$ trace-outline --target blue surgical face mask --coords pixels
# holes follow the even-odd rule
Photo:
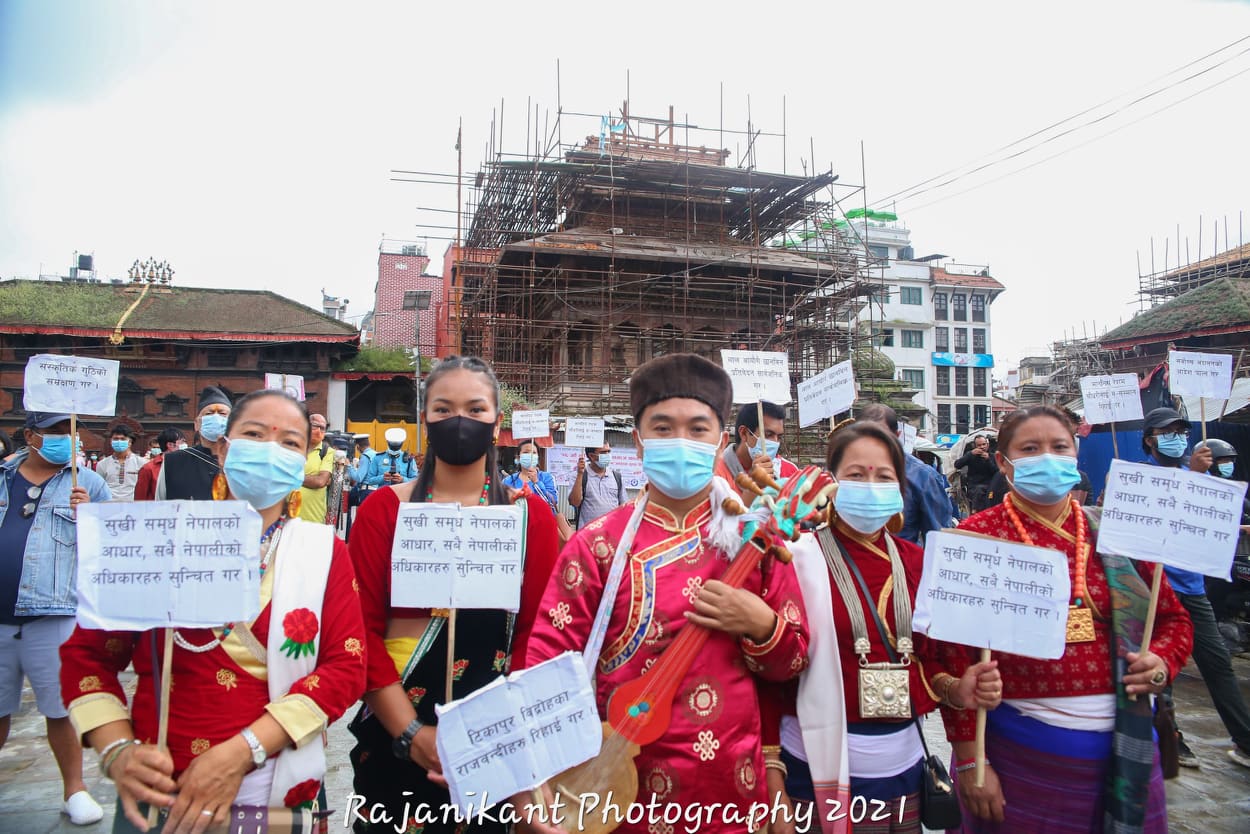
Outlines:
[[[658,491],[669,497],[679,500],[689,498],[708,486],[713,476],[717,446],[684,438],[643,438],[643,472]]]
[[[1187,435],[1179,433],[1168,433],[1170,434],[1159,435],[1155,437],[1158,451],[1165,456],[1173,458],[1182,458],[1188,447],[1188,439]]]
[[[781,445],[780,441],[767,440],[765,437],[758,437],[756,443],[751,449],[751,453],[753,457],[765,454],[770,458],[775,458]]]
[[[601,470],[605,470],[610,466],[611,460],[611,453],[605,452],[600,452],[597,456],[597,465]]]
[[[1064,499],[1081,481],[1076,458],[1064,455],[1043,454],[1034,456],[1019,458],[1013,461],[1013,473],[1010,481],[1015,490],[1025,499],[1041,505],[1052,505]]]
[[[118,453],[126,451],[130,446],[130,440],[111,440],[111,446],[113,451]]]
[[[877,482],[839,481],[834,506],[839,518],[854,530],[867,535],[880,531],[893,516],[903,511],[904,506],[899,485],[894,482]]]
[[[232,495],[237,499],[245,501],[258,511],[277,504],[302,485],[306,457],[297,452],[270,441],[263,442],[244,439],[235,439],[230,441],[223,469]]]
[[[54,465],[63,466],[69,463],[72,455],[73,443],[69,435],[49,435],[41,435],[42,443],[37,451],[46,461]]]
[[[220,439],[225,432],[227,423],[227,416],[219,413],[211,413],[201,417],[200,432],[202,439],[208,442],[214,442]]]
[[[523,453],[518,456],[518,463],[523,468],[536,468],[538,465],[538,457],[537,453]]]
[[[1225,478],[1231,478],[1233,474],[1235,464],[1231,462],[1226,463],[1218,463],[1217,468],[1221,476]]]

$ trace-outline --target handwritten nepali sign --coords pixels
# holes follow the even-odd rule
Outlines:
[[[593,447],[600,446],[604,443],[605,423],[601,418],[590,418],[572,417],[567,419],[565,429],[565,445],[577,447]]]
[[[552,476],[558,486],[571,487],[575,485],[577,478],[577,462],[585,453],[583,447],[557,445],[547,449],[547,470]],[[641,460],[633,447],[612,447],[611,453],[610,470],[620,473],[623,487],[630,490],[642,489],[647,479],[643,473]],[[591,465],[587,462],[588,472]]]
[[[846,360],[825,370],[806,380],[799,382],[797,386],[800,427],[806,427],[822,419],[831,418],[851,408],[856,395],[854,376],[850,359]]]
[[[1070,590],[1067,556],[1057,551],[1008,541],[942,530],[926,536],[924,569],[918,590],[913,629],[939,640],[1037,658],[1058,659],[1064,654]]]
[[[1169,384],[1171,393],[1213,399],[1227,400],[1231,397],[1232,375],[1232,356],[1225,354],[1211,354],[1183,351],[1169,351]]]
[[[761,400],[778,404],[785,404],[791,402],[788,355],[783,352],[746,351],[738,350],[721,350],[722,366],[731,378],[733,389],[733,403],[757,402]]]
[[[77,622],[85,628],[138,631],[159,627],[220,627],[223,623],[252,620],[259,614],[259,541],[262,529],[260,515],[245,502],[162,501],[126,503],[88,503],[77,507],[78,549]]]
[[[602,732],[593,691],[580,653],[566,652],[529,669],[500,677],[465,698],[435,707],[439,720],[436,743],[453,802],[467,813],[470,802],[481,805],[487,796],[501,798],[536,787],[558,774],[599,754]]]
[[[393,606],[408,608],[472,608],[518,610],[525,550],[526,510],[522,503],[504,506],[464,507],[454,503],[402,503],[398,514],[391,558],[391,602]]]
[[[1143,419],[1143,413],[1137,375],[1130,373],[1081,377],[1080,383],[1086,422],[1092,425],[1116,422],[1126,422]]]
[[[907,424],[901,424],[899,430],[899,438],[905,454],[911,455],[914,451],[916,442],[918,438],[918,431],[917,427]]]
[[[23,408],[28,412],[34,411],[101,416],[115,415],[120,364],[117,360],[98,359],[47,354],[37,354],[28,359],[25,372]]]
[[[1114,460],[1108,473],[1098,543],[1098,551],[1155,562],[1227,580],[1238,540],[1246,483],[1225,480],[1206,474]]]
[[[302,402],[305,401],[305,393],[304,378],[299,375],[265,373],[265,388],[268,389],[284,391]]]
[[[513,437],[519,440],[546,437],[550,436],[550,422],[548,410],[535,410],[517,411],[513,410],[511,419]]]

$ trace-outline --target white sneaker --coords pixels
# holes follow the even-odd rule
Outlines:
[[[82,826],[97,823],[103,818],[103,809],[86,790],[73,793],[64,803],[63,811],[74,825]]]
[[[1235,746],[1228,751],[1228,756],[1236,763],[1244,767],[1250,768],[1250,754]]]

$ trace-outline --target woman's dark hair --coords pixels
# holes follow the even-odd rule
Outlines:
[[[533,446],[536,453],[538,452],[539,448],[537,442],[532,439],[521,440],[518,446],[518,454],[521,453],[526,446]]]
[[[997,450],[1006,457],[1015,433],[1028,420],[1038,417],[1047,417],[1058,421],[1071,434],[1075,434],[1075,428],[1067,413],[1053,405],[1037,405],[1018,410],[1007,416],[999,426],[997,440]]]
[[[500,387],[498,379],[489,364],[476,357],[449,356],[438,363],[424,379],[427,392],[444,376],[454,371],[464,370],[484,376],[491,388],[494,405],[498,413],[500,400]],[[499,470],[497,445],[491,444],[486,453],[486,472],[490,478],[488,500],[491,505],[508,504],[508,493],[502,482],[503,478]],[[413,500],[422,500],[431,492],[435,475],[437,455],[431,453],[426,455],[413,489]],[[428,409],[428,396],[424,399]]]
[[[864,438],[876,440],[886,447],[897,476],[900,493],[906,495],[906,464],[904,452],[897,438],[893,435],[880,423],[861,420],[836,430],[831,434],[828,443],[826,459],[826,468],[831,474],[835,473],[848,447],[856,441]]]
[[[227,419],[225,434],[228,435],[239,419],[251,404],[264,398],[273,397],[282,398],[296,407],[304,422],[306,430],[305,437],[305,447],[311,443],[311,425],[308,413],[304,404],[285,391],[274,389],[262,389],[250,393],[241,398],[233,407],[231,412]]]

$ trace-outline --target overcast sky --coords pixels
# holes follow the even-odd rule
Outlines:
[[[319,307],[319,289],[350,298],[352,315],[371,309],[379,239],[451,234],[414,225],[451,223],[453,215],[416,210],[418,206],[455,209],[455,188],[390,182],[391,168],[454,173],[456,121],[463,117],[466,172],[481,162],[493,112],[504,101],[504,150],[525,152],[527,99],[555,120],[558,58],[563,108],[593,115],[619,108],[628,87],[634,114],[666,115],[669,104],[699,127],[717,128],[723,81],[725,127],[745,128],[748,95],[756,126],[780,133],[786,97],[786,168],[794,173],[814,142],[817,168],[837,171],[844,183],[866,182],[869,203],[971,162],[1003,158],[986,154],[1113,98],[1113,103],[1010,148],[1021,156],[897,203],[918,254],[939,252],[989,268],[1008,288],[992,310],[997,373],[1074,329],[1114,326],[1136,311],[1137,255],[1148,270],[1152,235],[1160,268],[1164,238],[1188,237],[1190,260],[1197,260],[1199,215],[1204,217],[1203,255],[1212,253],[1213,222],[1228,219],[1233,246],[1250,180],[1245,148],[1250,51],[1248,2],[865,3],[812,2],[804,9],[764,3],[501,4],[481,3],[167,3],[0,0],[0,277],[67,271],[72,251],[94,251],[103,274],[121,276],[135,258],[169,259],[179,284],[270,289]],[[758,167],[781,169],[781,142],[761,139]],[[598,132],[598,124],[569,117],[563,138]],[[438,270],[446,241],[429,239]],[[1168,73],[1220,49],[1185,71]],[[1131,100],[1175,84],[1135,105]]]

